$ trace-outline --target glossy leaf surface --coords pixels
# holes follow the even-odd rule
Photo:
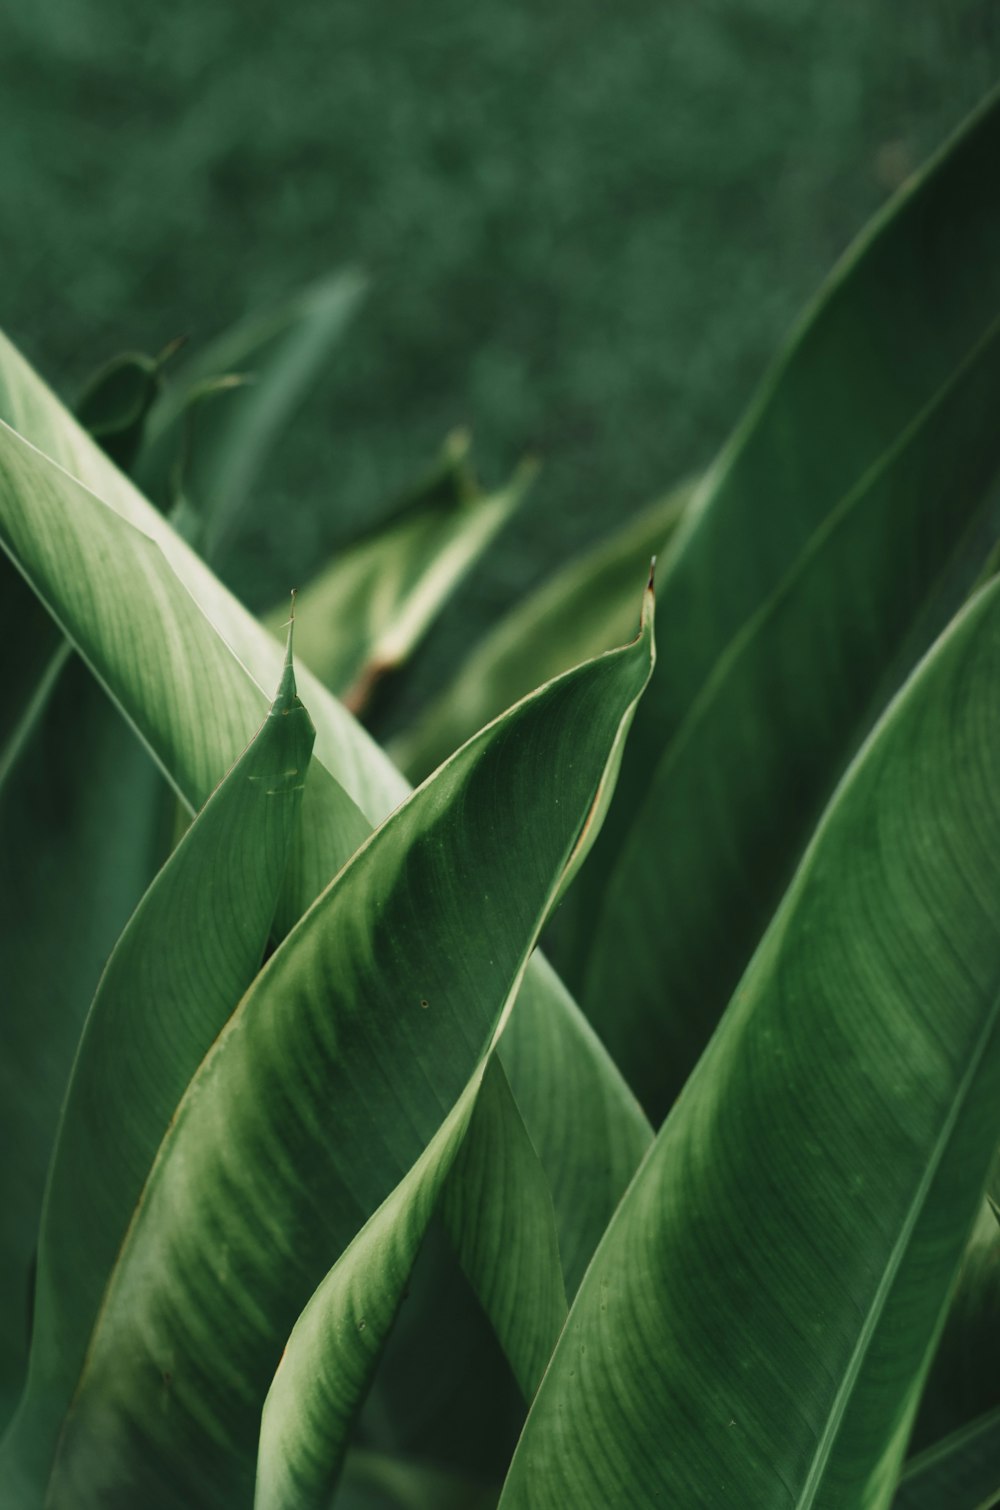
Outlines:
[[[1000,883],[1000,583],[979,593],[890,709],[839,790],[720,1027],[619,1208],[590,1266],[528,1420],[502,1499],[504,1509],[707,1502],[847,1510],[889,1505],[941,1317],[994,1155],[1000,1075],[1000,927],[993,901]]]

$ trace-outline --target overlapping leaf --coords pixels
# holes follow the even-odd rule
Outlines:
[[[620,1206],[589,1269],[528,1421],[502,1499],[503,1509],[708,1503],[873,1510],[889,1504],[941,1317],[993,1158],[1000,1079],[1000,924],[994,902],[1000,882],[1000,583],[979,593],[891,707],[842,784],[721,1025]]]
[[[34,375],[8,347],[6,369],[22,420],[37,438],[94,485],[108,488],[111,508],[10,430],[0,429],[0,541],[49,604],[191,807],[201,804],[257,728],[267,707],[260,683],[279,648],[79,430]],[[541,959],[532,962],[503,1047],[514,1094],[550,1181],[572,1287],[651,1136],[648,1124],[568,994]],[[285,930],[368,833],[368,825],[323,762],[365,802],[368,818],[380,816],[407,789],[403,781],[345,711],[312,679],[305,677],[305,695],[319,733],[307,784],[302,841],[291,862],[277,919]]]
[[[513,608],[473,651],[453,682],[416,723],[389,746],[398,764],[415,781],[422,779],[472,734],[541,682],[622,641],[629,633],[634,616],[635,583],[651,557],[662,551],[676,528],[693,489],[690,483],[674,491],[578,560],[572,561],[540,589]]]
[[[534,469],[523,468],[507,488],[484,496],[470,471],[468,436],[459,432],[448,440],[439,465],[390,515],[362,537],[345,545],[299,595],[299,653],[303,661],[357,714],[365,711],[385,678],[398,670],[415,648],[438,612],[523,499]],[[494,712],[501,711],[548,677],[543,672]],[[641,560],[631,578],[633,616],[635,583],[641,576]]]
[[[480,1074],[548,910],[591,839],[627,725],[651,668],[651,623],[636,642],[548,685],[463,749],[375,832],[273,955],[192,1081],[157,1157],[108,1291],[58,1457],[51,1493],[58,1504],[233,1505],[252,1480],[258,1413],[285,1338],[321,1274],[423,1156]],[[371,1264],[361,1276],[374,1311],[385,1298]],[[352,1373],[344,1356],[337,1377]]]
[[[658,677],[629,746],[619,802],[604,831],[594,867],[577,890],[557,962],[649,1108],[662,1115],[704,1045],[839,775],[882,703],[961,601],[991,543],[989,491],[1000,462],[1000,437],[991,411],[997,382],[1000,303],[1000,215],[995,198],[983,192],[1000,146],[1000,108],[995,97],[878,219],[838,268],[722,455],[703,481],[660,567],[661,637],[671,648],[670,674]]]
[[[89,1016],[64,1107],[42,1219],[28,1388],[3,1450],[10,1482],[44,1473],[78,1378],[101,1300],[153,1158],[188,1083],[259,968],[293,842],[312,741],[312,726],[297,699],[289,662],[277,698],[259,734],[210,799],[148,891],[112,954]]]

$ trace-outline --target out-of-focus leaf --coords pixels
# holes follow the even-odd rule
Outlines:
[[[190,808],[200,806],[259,726],[268,705],[262,686],[279,678],[281,650],[76,425],[11,348],[0,342],[0,371],[22,425],[59,460],[57,466],[8,429],[0,427],[0,544],[15,560],[109,690]],[[571,1289],[651,1137],[650,1127],[579,1010],[541,958],[532,962],[501,1052],[515,1098],[551,1184],[564,1262]],[[299,679],[318,734],[307,784],[301,842],[290,864],[276,925],[284,933],[379,820],[407,791],[406,783],[363,731],[316,679],[304,673]],[[100,497],[72,479],[78,473]]]
[[[714,1037],[612,1220],[588,1270],[528,1419],[501,1501],[503,1510],[713,1504],[877,1510],[890,1502],[941,1319],[994,1155],[1000,1076],[1000,732],[1000,582],[974,598],[891,707],[845,778]]]
[[[410,1461],[355,1449],[348,1454],[334,1503],[334,1510],[496,1510],[498,1492],[490,1487]]]
[[[77,403],[76,412],[78,420],[98,442],[107,455],[125,472],[131,472],[142,443],[147,418],[162,389],[164,367],[183,342],[174,341],[156,358],[140,352],[125,352],[104,363],[87,383]]]
[[[1000,205],[983,190],[1000,147],[1000,105],[995,99],[873,225],[836,271],[726,449],[701,484],[661,565],[661,640],[671,650],[669,674],[659,677],[636,723],[617,802],[591,869],[561,920],[556,961],[655,1121],[666,1110],[706,1042],[842,771],[884,703],[964,598],[1000,526],[993,486],[1000,461],[995,405],[1000,369]]]
[[[418,1224],[418,1210],[446,1172],[446,1149],[505,1019],[545,915],[593,837],[636,700],[649,678],[652,656],[651,613],[638,640],[543,688],[470,743],[391,816],[343,870],[271,957],[195,1075],[163,1141],[110,1282],[56,1461],[50,1496],[58,1505],[232,1506],[252,1481],[259,1411],[292,1324],[327,1269],[364,1227],[360,1248],[370,1247],[371,1217],[403,1181],[415,1194],[387,1229],[387,1247],[359,1268],[343,1257],[308,1313],[308,1335],[334,1328],[345,1344],[338,1358],[321,1348],[309,1395],[291,1419],[272,1395],[270,1437],[275,1472],[300,1480],[302,1447],[316,1466],[317,1442],[296,1430],[321,1403],[325,1425],[320,1466],[331,1476],[400,1292],[394,1287]],[[279,1381],[299,1374],[300,1345],[292,1342]]]
[[[552,1198],[546,1176],[522,1120],[499,1060],[494,1056],[487,1065],[468,1129],[444,1186],[442,1213],[455,1249],[499,1335],[527,1402],[533,1397],[566,1318],[567,1305]]]
[[[915,1457],[907,1464],[892,1504],[894,1510],[993,1510],[1000,1501],[1000,1408],[961,1428]]]
[[[687,484],[674,491],[588,553],[571,562],[533,594],[513,608],[470,655],[455,680],[410,729],[389,746],[396,763],[415,781],[421,780],[465,740],[539,683],[624,640],[634,619],[635,585],[652,556],[663,550],[679,521],[694,484]]]
[[[523,467],[507,488],[489,495],[482,495],[471,474],[468,436],[461,431],[448,439],[442,458],[431,474],[375,529],[344,547],[298,596],[300,654],[304,663],[358,715],[366,710],[381,683],[407,660],[444,604],[521,502],[535,469]],[[273,628],[280,612],[264,620]],[[632,606],[634,610],[636,571],[632,579]]]
[[[45,1470],[79,1375],[108,1280],[160,1142],[192,1077],[259,969],[295,832],[314,731],[298,700],[289,659],[277,697],[259,734],[217,789],[149,889],[113,951],[89,1015],[65,1103],[42,1215],[33,1335],[27,1389],[3,1448],[7,1463],[30,1481]]]
[[[205,521],[207,548],[214,554],[225,545],[268,455],[319,375],[327,357],[358,308],[367,284],[355,269],[322,278],[272,310],[249,317],[192,355],[150,415],[150,443],[139,465],[139,483],[152,497],[173,503],[173,473],[179,456],[186,448],[191,401],[222,375],[247,374],[253,381],[219,402],[198,411],[197,438],[186,471],[185,489]]]

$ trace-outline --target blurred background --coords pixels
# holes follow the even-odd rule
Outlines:
[[[232,321],[347,263],[367,272],[371,290],[265,474],[257,479],[247,526],[225,571],[254,607],[267,606],[425,469],[452,427],[469,425],[483,479],[498,485],[527,450],[545,463],[525,508],[435,628],[415,667],[418,700],[477,632],[560,561],[713,457],[804,302],[867,218],[1000,75],[1000,8],[991,0],[843,0],[835,7],[790,0],[647,0],[460,3],[456,0],[215,5],[185,0],[152,9],[121,0],[45,0],[7,10],[1,54],[0,323],[69,402],[93,367],[123,347],[157,350],[183,332],[195,347]]]

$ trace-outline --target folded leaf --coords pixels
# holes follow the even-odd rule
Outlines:
[[[327,1269],[419,1160],[433,1182],[438,1150],[473,1093],[553,900],[590,842],[631,714],[652,669],[651,615],[639,640],[546,686],[469,744],[393,814],[353,858],[272,956],[194,1077],[162,1144],[108,1289],[57,1460],[49,1495],[68,1510],[75,1504],[232,1506],[252,1482],[259,1410],[294,1320]],[[337,1302],[347,1306],[363,1286],[373,1335],[355,1329],[353,1350],[335,1363],[339,1405],[368,1363],[376,1334],[396,1309],[399,1247],[420,1222],[409,1204],[387,1239],[385,1284],[371,1261],[349,1279]]]
[[[503,1508],[621,1505],[626,1482],[630,1507],[707,1503],[872,1510],[889,1504],[939,1325],[994,1155],[1000,1075],[1000,921],[993,901],[1000,886],[1000,582],[978,594],[892,705],[843,782],[709,1047],[612,1220],[589,1268],[529,1417],[501,1501]]]

